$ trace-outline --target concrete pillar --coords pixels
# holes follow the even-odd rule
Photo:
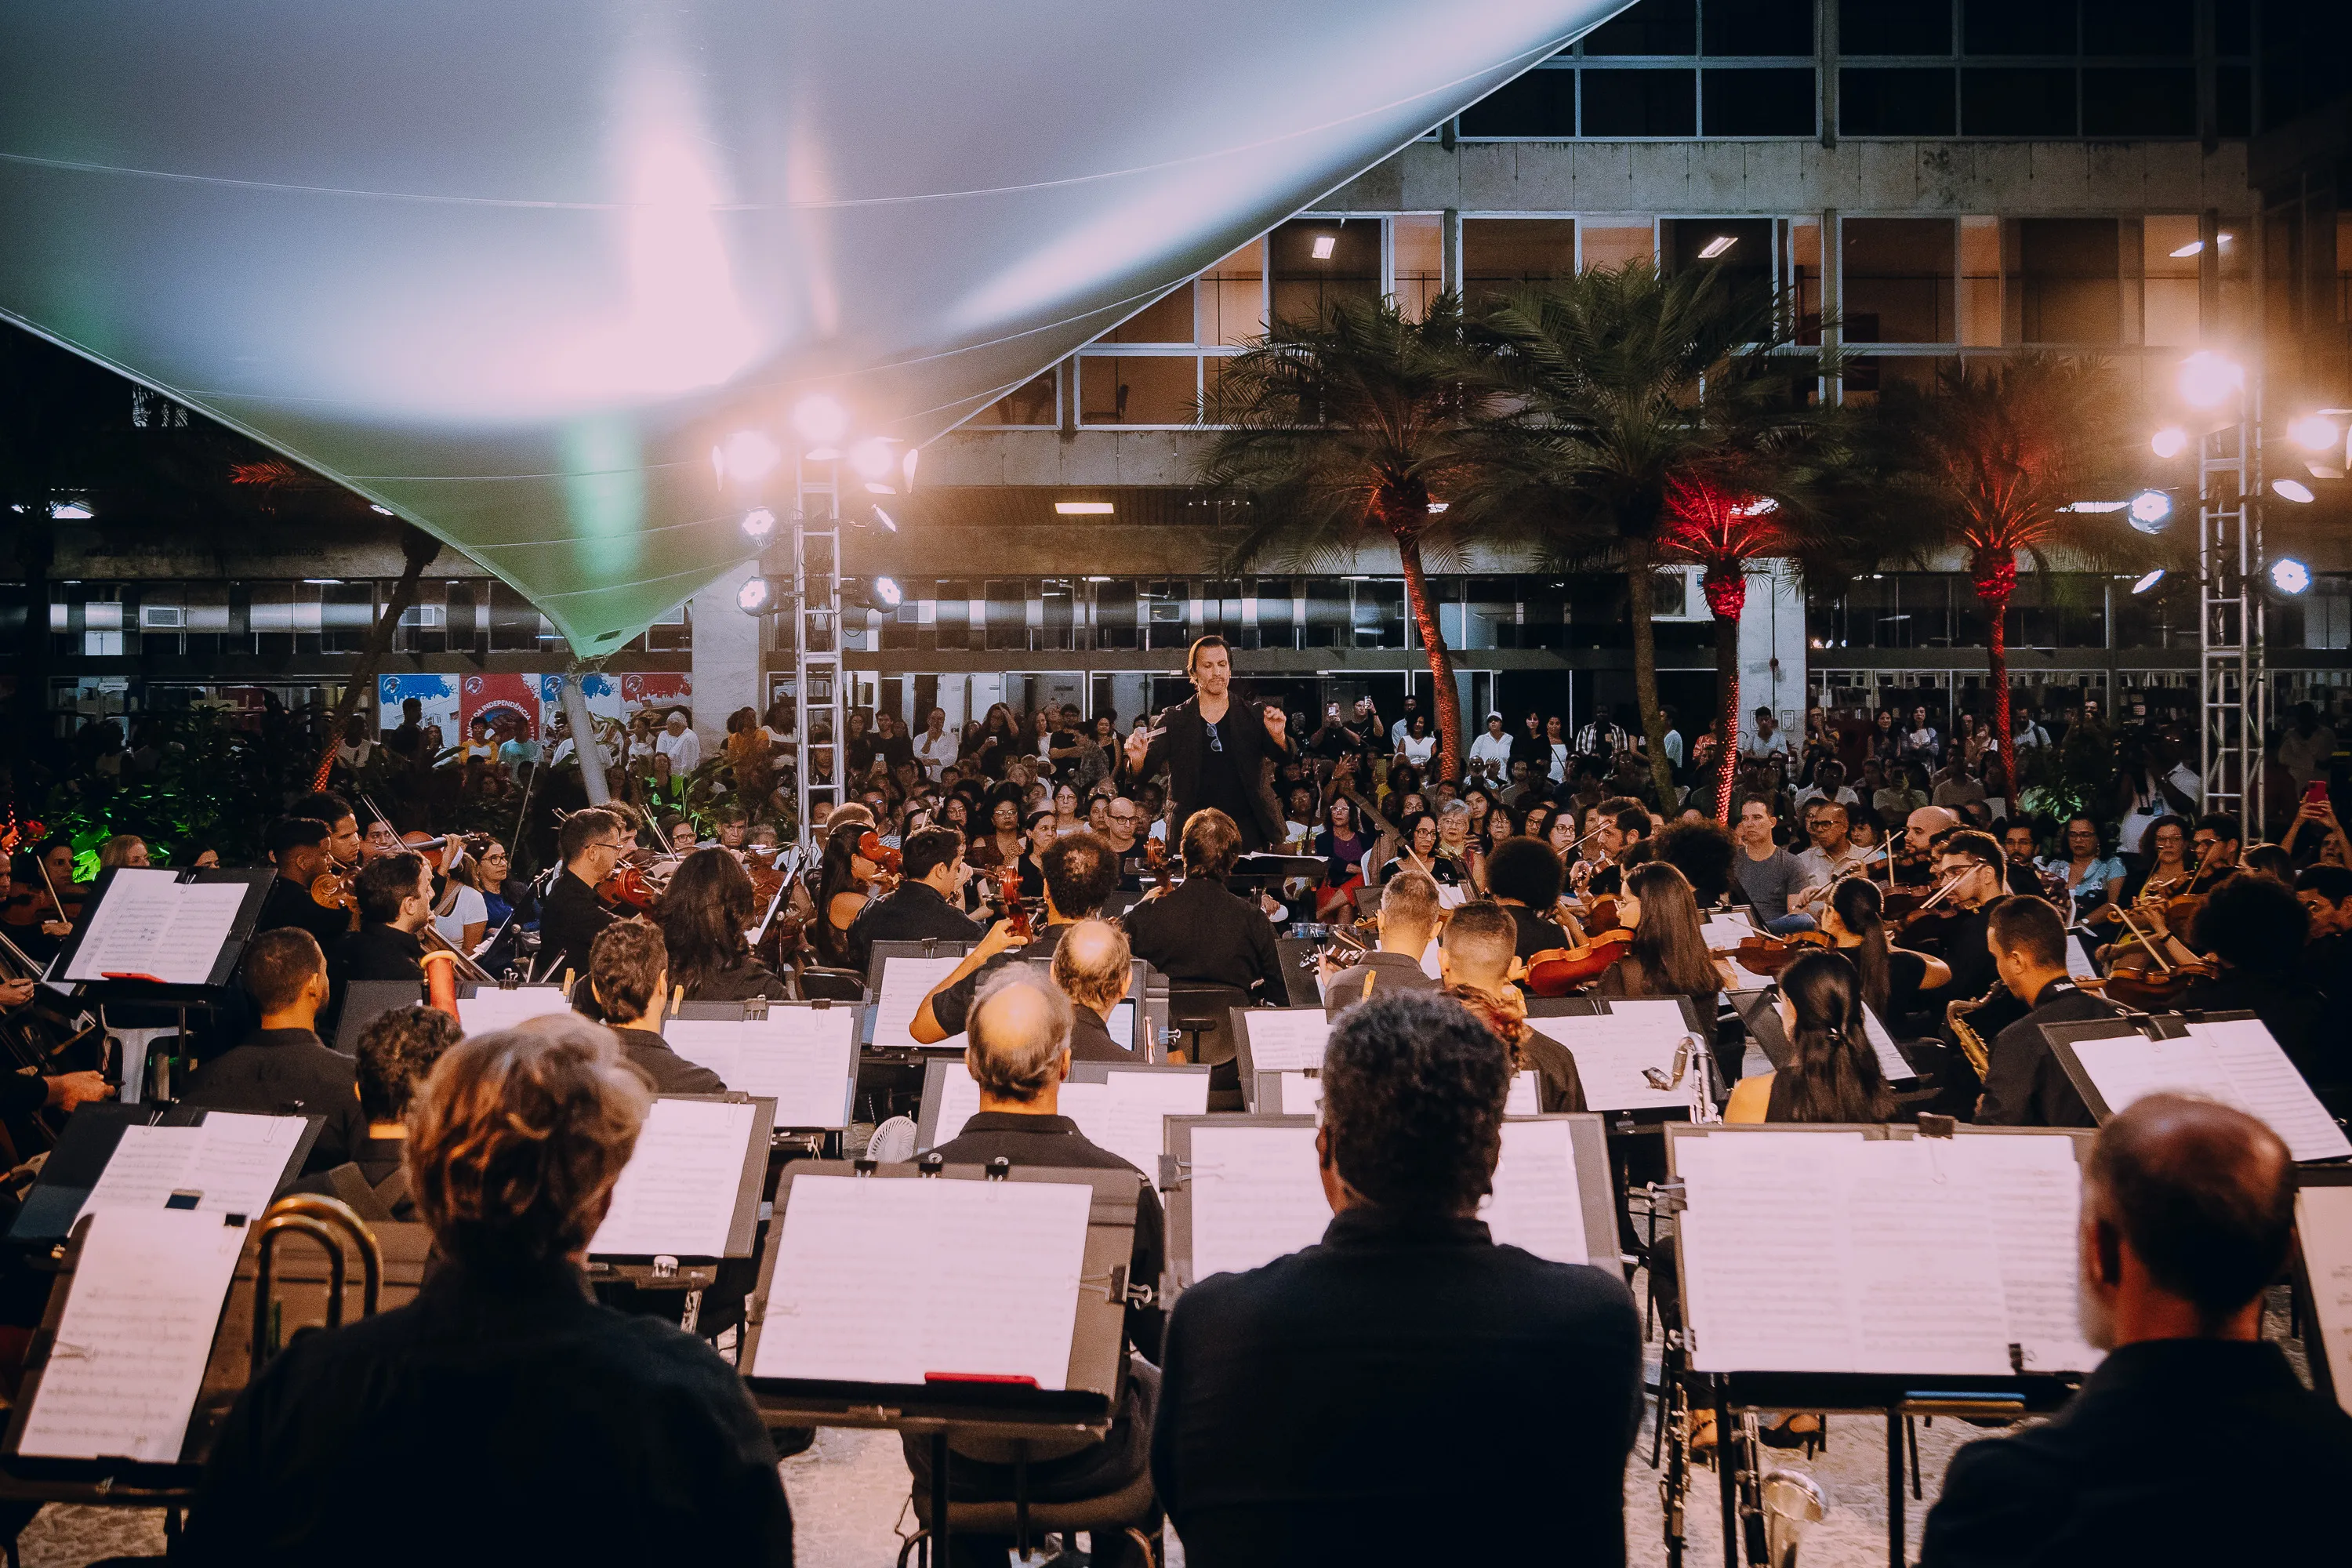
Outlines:
[[[759,567],[748,562],[690,600],[691,651],[691,710],[705,758],[717,755],[725,743],[727,715],[747,705],[764,711],[766,701],[760,677],[763,621],[743,613],[736,602],[737,590]]]
[[[1782,731],[1800,741],[1807,702],[1805,614],[1801,590],[1796,573],[1783,562],[1751,566],[1747,578],[1747,595],[1739,626],[1740,731],[1743,741],[1754,734],[1753,710],[1760,706],[1772,708]]]

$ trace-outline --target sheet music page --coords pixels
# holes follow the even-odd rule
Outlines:
[[[107,973],[145,974],[173,984],[200,984],[207,982],[247,889],[241,882],[179,884],[175,871],[130,868],[119,869],[104,899],[100,902],[66,978],[97,982]]]
[[[1093,1189],[1075,1184],[805,1177],[793,1182],[781,1220],[778,1250],[760,1344],[751,1372],[754,1377],[919,1384],[928,1372],[1029,1376],[1044,1390],[1066,1387]]]
[[[268,1207],[304,1129],[304,1119],[210,1111],[202,1125],[191,1127],[128,1126],[82,1209],[160,1210],[175,1191],[196,1191],[202,1194],[194,1211],[212,1215],[242,1214],[257,1217]]]
[[[1207,1113],[1208,1073],[1114,1069],[1102,1086],[1065,1084],[1065,1096],[1073,1089],[1100,1089],[1095,1108],[1084,1121],[1072,1112],[1086,1136],[1097,1145],[1125,1159],[1140,1172],[1153,1173],[1165,1149],[1164,1117],[1171,1115],[1198,1116]]]
[[[1116,1042],[1124,1047],[1134,1048],[1136,1005],[1133,1002],[1122,1002],[1115,1006],[1111,1016],[1106,1024],[1107,1031]]]
[[[1468,900],[1471,889],[1460,884],[1448,885],[1441,884],[1437,888],[1440,909],[1453,909],[1462,907]]]
[[[656,1099],[629,1162],[616,1182],[611,1207],[589,1246],[591,1256],[628,1257],[663,1255],[709,1259],[724,1256],[757,1106],[751,1104],[664,1099]]]
[[[2065,938],[2066,967],[2069,978],[2078,983],[2098,978],[2097,968],[2071,929]]]
[[[2188,1034],[2210,1047],[2240,1103],[2280,1136],[2297,1163],[2352,1156],[2352,1143],[2313,1093],[2307,1083],[2258,1018],[2189,1023]]]
[[[1690,1205],[1680,1218],[1685,1293],[1693,1339],[1693,1366],[1701,1371],[1849,1371],[1859,1337],[1851,1307],[1852,1270],[1845,1209],[1844,1153],[1864,1144],[1860,1133],[1718,1133],[1677,1142],[1674,1154]],[[1801,1193],[1814,1201],[1790,1201]]]
[[[1528,1017],[1528,1024],[1568,1048],[1574,1058],[1590,1110],[1651,1110],[1688,1111],[1695,1092],[1688,1074],[1699,1070],[1694,1061],[1685,1064],[1685,1080],[1664,1090],[1653,1087],[1643,1076],[1643,1068],[1654,1068],[1671,1080],[1676,1049],[1689,1033],[1678,1007],[1669,1002],[1655,1005],[1672,1009],[1670,1026],[1665,1014],[1639,1013],[1582,1017]]]
[[[1280,1104],[1267,1109],[1289,1115],[1311,1115],[1319,1113],[1322,1098],[1320,1076],[1311,1077],[1305,1071],[1284,1071],[1280,1076],[1282,1099]]]
[[[1865,1005],[1863,1010],[1865,1034],[1876,1055],[1883,1076],[1892,1082],[1916,1079],[1916,1074],[1897,1047],[1891,1036],[1876,1015]]]
[[[1252,1008],[1243,1014],[1250,1045],[1252,1063],[1257,1071],[1285,1071],[1320,1067],[1327,1046],[1330,1026],[1322,1007],[1305,1008]]]
[[[929,958],[893,955],[885,958],[876,1012],[872,1044],[877,1049],[944,1049],[944,1046],[924,1046],[912,1037],[908,1028],[927,994],[954,971],[961,961],[957,955]]]
[[[1506,1115],[1537,1115],[1541,1113],[1539,1100],[1539,1073],[1523,1070],[1514,1074],[1508,1088],[1505,1111]]]
[[[573,1011],[559,986],[520,986],[510,991],[486,986],[473,996],[457,999],[458,1018],[464,1034],[470,1037],[507,1028],[536,1017],[566,1015]]]
[[[1493,1239],[1556,1262],[1583,1264],[1590,1260],[1570,1123],[1559,1121],[1506,1121],[1502,1127],[1501,1150],[1490,1194],[1480,1205],[1479,1217],[1489,1226]]]
[[[976,1081],[971,1077],[963,1060],[957,1058],[947,1062],[942,1090],[942,1100],[931,1147],[947,1142],[960,1135],[967,1121],[980,1111],[980,1094]],[[1073,1086],[1064,1085],[1065,1094]]]
[[[2318,1339],[2324,1350],[2336,1401],[2347,1413],[2352,1413],[2352,1186],[2304,1186],[2296,1196],[2297,1231],[2313,1296]]]
[[[2163,1091],[2203,1096],[2253,1113],[2238,1096],[2216,1054],[2206,1041],[2193,1037],[2150,1040],[2134,1032],[2114,1037],[2074,1041],[2073,1049],[2112,1113],[2119,1112],[2147,1094]]]
[[[1191,1186],[1192,1279],[1197,1280],[1214,1273],[1251,1269],[1319,1241],[1333,1216],[1322,1189],[1312,1127],[1196,1127],[1192,1128]]]
[[[2104,1354],[2082,1340],[2078,1304],[2080,1174],[2072,1139],[2063,1136],[1988,1134],[1954,1139],[1949,1150],[1963,1160],[1968,1183],[1983,1196],[2000,1258],[2001,1286],[2011,1339],[2021,1346],[2024,1367],[2036,1373],[2084,1372],[2096,1368]]]
[[[110,1210],[91,1217],[53,1348],[29,1412],[19,1448],[24,1455],[64,1458],[122,1458],[157,1463],[177,1462],[247,1229],[213,1215],[160,1209]]]
[[[670,1019],[662,1032],[675,1052],[716,1072],[730,1089],[758,1098],[775,1098],[775,1128],[828,1129],[844,1126],[857,1058],[856,1008],[837,1006],[829,1008],[782,1007],[772,1009],[764,1020]]]
[[[1853,1352],[1853,1370],[1864,1373],[2001,1375],[2011,1371],[2006,1348],[2011,1342],[2003,1299],[2001,1265],[1983,1196],[1969,1180],[1969,1163],[1952,1153],[1949,1141],[1926,1139],[1865,1142],[1845,1152],[1845,1182],[1854,1316],[1860,1332]]]

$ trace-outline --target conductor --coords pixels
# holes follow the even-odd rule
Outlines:
[[[2260,1339],[2263,1292],[2287,1261],[2294,1215],[2293,1168],[2281,1140],[2251,1116],[2207,1100],[2160,1093],[2140,1099],[2100,1130],[2084,1173],[2079,1302],[2084,1338],[2111,1352],[2067,1406],[2045,1426],[1969,1445],[1955,1455],[1924,1533],[1922,1568],[2105,1563],[2144,1565],[2336,1561],[2343,1549],[2340,1489],[2352,1469],[2352,1418],[2305,1387],[2277,1347]]]
[[[1168,1324],[1151,1468],[1160,1496],[1196,1567],[1460,1562],[1465,1530],[1475,1534],[1484,1561],[1623,1563],[1623,1470],[1643,1408],[1639,1315],[1622,1278],[1588,1266],[1556,1264],[1495,1242],[1476,1214],[1498,1161],[1510,1064],[1506,1045],[1457,1001],[1430,994],[1376,995],[1345,1014],[1331,1030],[1323,1068],[1323,1121],[1314,1142],[1333,1220],[1320,1243],[1248,1273],[1212,1275],[1181,1295]]]
[[[1265,762],[1291,754],[1286,715],[1277,704],[1235,707],[1230,694],[1232,673],[1229,647],[1223,637],[1212,635],[1195,640],[1189,648],[1186,669],[1196,689],[1195,696],[1160,712],[1149,731],[1138,730],[1125,742],[1125,757],[1133,778],[1151,779],[1165,766],[1171,777],[1168,805],[1171,835],[1181,844],[1184,824],[1193,812],[1209,807],[1224,812],[1239,828],[1243,853],[1257,852],[1285,838],[1284,816],[1266,778]]]

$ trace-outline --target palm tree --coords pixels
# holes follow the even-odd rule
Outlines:
[[[1475,488],[1502,405],[1490,354],[1466,331],[1458,295],[1433,300],[1419,321],[1408,318],[1394,300],[1342,300],[1314,322],[1281,322],[1223,365],[1206,418],[1220,426],[1201,470],[1202,482],[1247,502],[1245,530],[1229,562],[1237,572],[1271,558],[1306,569],[1328,568],[1369,539],[1392,542],[1434,683],[1444,777],[1460,777],[1461,715],[1452,661],[1426,577],[1425,556],[1451,550],[1480,515]]]
[[[1484,322],[1504,347],[1501,361],[1526,408],[1512,461],[1497,473],[1491,506],[1507,507],[1539,535],[1552,562],[1572,567],[1606,562],[1622,572],[1628,583],[1636,690],[1653,775],[1662,804],[1674,798],[1657,686],[1651,581],[1678,523],[1668,501],[1675,485],[1737,469],[1751,494],[1772,493],[1775,451],[1817,421],[1803,393],[1822,370],[1818,353],[1790,354],[1800,317],[1767,287],[1739,285],[1710,265],[1666,276],[1644,260],[1587,272],[1499,306]]]
[[[1717,690],[1719,769],[1716,778],[1715,816],[1728,823],[1735,769],[1727,764],[1740,711],[1738,636],[1747,592],[1746,573],[1750,562],[1798,553],[1811,543],[1785,523],[1781,506],[1772,498],[1748,496],[1721,487],[1705,477],[1672,480],[1667,496],[1667,522],[1659,538],[1660,555],[1664,560],[1686,562],[1703,568],[1702,584],[1714,622]]]
[[[1994,730],[2005,778],[2013,752],[2005,621],[2021,553],[2042,570],[2061,560],[2091,566],[2146,558],[2151,542],[2121,531],[2114,516],[2074,510],[2075,502],[2104,495],[2126,475],[2127,392],[2106,364],[2034,354],[1988,370],[1965,367],[1943,372],[1927,395],[1890,388],[1872,418],[1874,444],[1897,504],[1916,515],[1945,545],[1966,552],[1975,594],[1985,609]]]

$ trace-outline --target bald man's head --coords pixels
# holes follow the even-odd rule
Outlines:
[[[1960,826],[1960,818],[1949,809],[1928,805],[1913,811],[1906,819],[1906,842],[1914,851],[1923,851],[1930,846],[1936,836]]]
[[[1051,962],[1055,985],[1076,1005],[1085,1006],[1107,1019],[1115,1006],[1125,997],[1131,979],[1131,952],[1129,939],[1121,929],[1098,919],[1076,921],[1064,935]]]
[[[1516,954],[1518,929],[1509,910],[1491,902],[1472,902],[1456,910],[1442,933],[1442,954],[1445,977],[1454,984],[1471,985],[1492,993],[1507,984],[1510,964]]]
[[[2285,1146],[2266,1125],[2242,1111],[2202,1099],[2158,1093],[2138,1100],[2100,1130],[2084,1173],[2084,1331],[2095,1344],[2102,1328],[2111,1331],[2116,1292],[2132,1288],[2125,1254],[2136,1258],[2148,1289],[2189,1305],[2205,1332],[2213,1332],[2252,1303],[2278,1275],[2287,1258],[2293,1221],[2292,1164]]]
[[[1063,1079],[1072,1025],[1071,1003],[1058,991],[1042,983],[1024,964],[1001,969],[983,989],[968,1017],[967,1068],[985,1097],[1020,1102],[1032,1101]]]

